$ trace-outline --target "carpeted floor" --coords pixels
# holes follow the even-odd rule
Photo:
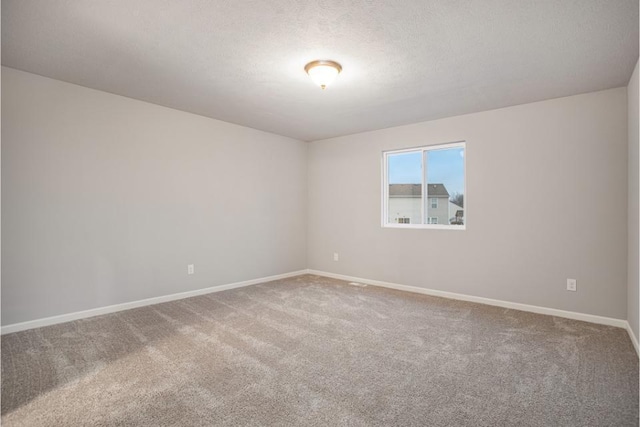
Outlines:
[[[224,426],[228,425],[317,426],[638,426],[638,358],[624,329],[373,287],[357,287],[341,281],[308,275],[2,336],[2,426]]]

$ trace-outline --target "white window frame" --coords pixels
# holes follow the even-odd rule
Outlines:
[[[382,220],[381,224],[383,228],[433,229],[448,230],[466,230],[468,215],[467,178],[467,156],[466,141],[455,141],[457,142],[444,143],[432,145],[427,145],[402,149],[388,150],[382,151],[382,201],[381,205],[382,209]],[[424,162],[426,152],[434,150],[445,149],[450,149],[453,148],[464,148],[463,164],[464,172],[464,193],[465,197],[464,216],[464,225],[452,225],[447,222],[446,224],[406,224],[389,222],[388,202],[389,200],[388,167],[388,156],[392,155],[419,151],[422,152],[422,171],[423,173],[421,214],[422,222],[429,221],[425,216],[426,200],[431,201],[426,194],[427,188],[427,171]]]
[[[437,225],[438,223],[438,217],[428,217],[427,220],[427,225]]]
[[[438,198],[436,197],[431,197],[430,199],[430,203],[431,209],[437,209],[438,207]],[[434,205],[435,203],[435,207]]]

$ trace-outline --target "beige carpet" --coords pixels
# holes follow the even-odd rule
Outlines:
[[[638,426],[638,358],[624,329],[372,287],[356,287],[340,281],[312,276],[299,277],[7,335],[2,338],[2,426],[224,426],[229,425],[316,426]]]

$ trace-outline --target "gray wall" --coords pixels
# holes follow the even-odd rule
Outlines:
[[[640,327],[639,312],[639,302],[640,297],[639,290],[639,259],[640,255],[639,246],[640,219],[639,214],[639,199],[640,187],[639,164],[640,157],[639,142],[639,90],[638,63],[635,69],[629,83],[627,95],[628,101],[628,141],[629,145],[628,166],[628,285],[627,318],[637,340],[639,336]]]
[[[2,324],[8,324],[308,268],[405,284],[619,318],[628,318],[638,335],[637,187],[627,194],[627,180],[638,185],[637,68],[630,85],[630,100],[629,140],[627,136],[627,94],[623,88],[304,144],[298,141],[13,70],[2,67],[2,229]],[[381,150],[467,139],[467,231],[381,229]],[[612,221],[611,206],[624,206],[629,199],[630,217]],[[565,292],[566,277],[578,278],[578,293]],[[186,264],[196,264],[196,275],[186,276]],[[627,177],[627,142],[632,153]],[[559,212],[556,217],[542,216],[540,212]],[[333,252],[340,252],[340,261],[333,262]]]
[[[309,145],[308,268],[329,272],[522,303],[625,319],[627,310],[627,119],[626,88],[604,91],[315,142]],[[446,230],[414,230],[381,228],[381,151],[460,140],[467,140],[467,187],[465,197],[466,231]],[[566,278],[578,279],[578,292],[566,292]],[[331,257],[335,251],[341,256],[337,263]]]
[[[307,183],[306,144],[295,140],[33,75],[2,67],[2,321],[5,325],[49,316],[305,269]],[[188,263],[195,263],[196,275],[186,276]]]

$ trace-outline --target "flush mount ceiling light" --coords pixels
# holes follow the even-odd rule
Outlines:
[[[342,68],[340,64],[334,61],[328,60],[316,60],[309,63],[305,66],[305,70],[312,80],[324,90],[337,76],[341,72]]]

